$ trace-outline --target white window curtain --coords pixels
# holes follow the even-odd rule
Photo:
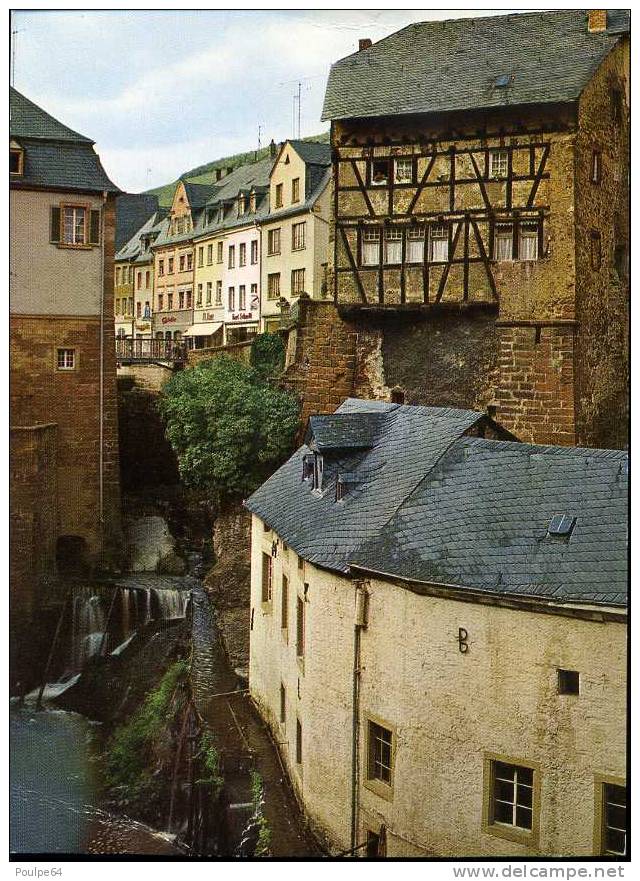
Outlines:
[[[439,225],[431,227],[430,256],[431,262],[446,262],[449,258],[449,250],[448,231],[446,225]]]
[[[538,231],[537,224],[523,224],[520,230],[519,255],[519,260],[538,260]]]
[[[497,261],[511,261],[513,253],[513,236],[512,227],[496,227],[494,238],[494,259]]]
[[[388,229],[385,233],[385,264],[400,264],[402,261],[402,230]]]
[[[417,228],[407,230],[406,263],[423,263],[424,253],[425,232],[423,228]]]
[[[379,250],[380,234],[379,230],[368,230],[364,229],[362,235],[362,265],[377,265],[379,262]]]

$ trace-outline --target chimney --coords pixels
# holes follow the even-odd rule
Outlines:
[[[271,158],[275,158],[276,152],[276,145],[274,140],[272,139],[269,146]]]
[[[227,175],[231,174],[233,170],[234,170],[232,166],[230,166],[226,168],[226,173]]]
[[[368,48],[372,46],[372,40],[368,38],[360,38],[359,41],[359,50],[357,51],[361,51]]]
[[[223,172],[223,168],[216,168],[215,172],[216,178],[216,182],[220,181],[222,177]]]
[[[607,30],[607,10],[588,10],[588,32],[593,33],[603,32]]]

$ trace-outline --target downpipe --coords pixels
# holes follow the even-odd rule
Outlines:
[[[358,799],[359,789],[359,745],[360,709],[361,653],[361,632],[367,625],[368,597],[365,582],[355,582],[354,636],[353,674],[352,689],[352,768],[351,791],[351,824],[350,847],[353,853],[357,848],[358,813],[359,803]]]
[[[101,281],[100,294],[100,363],[99,386],[99,512],[100,534],[100,557],[101,569],[104,569],[104,475],[104,368],[105,314],[105,246],[107,191],[102,192],[101,230],[101,266],[100,277]]]

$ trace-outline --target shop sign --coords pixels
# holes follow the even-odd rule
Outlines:
[[[253,320],[253,312],[236,312],[232,314],[232,320],[236,321]]]
[[[163,316],[161,320],[163,325],[169,324],[171,323],[175,323],[177,320],[175,316]]]

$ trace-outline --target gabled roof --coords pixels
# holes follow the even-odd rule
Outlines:
[[[291,139],[285,142],[285,144],[290,144],[303,161],[307,164],[314,164],[328,167],[331,163],[331,148],[330,144],[303,140]]]
[[[417,113],[429,113],[543,103],[576,101],[604,58],[629,27],[629,10],[608,10],[609,30],[599,33],[588,33],[586,10],[548,11],[414,23],[371,46],[339,61],[332,66],[327,83],[322,119],[358,118]],[[496,84],[499,77],[506,77],[508,85],[501,87]]]
[[[151,232],[157,222],[159,213],[155,210],[115,254],[115,260],[134,260],[146,253],[141,240],[144,235]]]
[[[213,185],[200,184],[192,183],[188,181],[182,181],[189,204],[192,209],[197,209],[203,207],[216,189]]]
[[[10,135],[21,138],[67,141],[92,145],[94,141],[76,132],[57,120],[14,88],[10,86]]]
[[[10,186],[15,189],[25,186],[73,191],[117,193],[119,189],[108,177],[93,147],[94,142],[65,126],[17,91],[10,88],[10,136],[17,139],[24,150],[24,174],[10,178]]]
[[[379,429],[372,449],[347,449],[334,456],[324,455],[324,484],[328,489],[320,496],[313,493],[309,483],[301,480],[303,457],[312,451],[306,444],[247,500],[246,507],[267,522],[299,555],[320,566],[346,572],[352,555],[363,542],[377,535],[401,503],[454,440],[483,418],[483,414],[466,410],[403,406],[381,402],[349,399],[338,409],[337,414],[361,414],[363,424],[370,425],[372,415],[379,417]],[[335,480],[341,472],[356,473],[360,481],[344,502],[335,503]]]
[[[627,601],[627,453],[617,451],[541,446],[468,436],[486,417],[473,411],[399,405],[349,399],[332,418],[323,417],[311,423],[310,430],[323,457],[323,491],[318,494],[303,477],[303,459],[312,452],[306,444],[247,500],[245,506],[272,527],[299,555],[316,565],[344,573],[360,570],[400,579],[511,597],[527,597],[555,603],[624,606]],[[558,513],[577,520],[568,537],[549,535],[549,524]],[[344,498],[336,502],[336,482],[341,479],[350,485]],[[354,440],[371,446],[349,449]],[[339,437],[341,422],[345,429],[344,446]]]

